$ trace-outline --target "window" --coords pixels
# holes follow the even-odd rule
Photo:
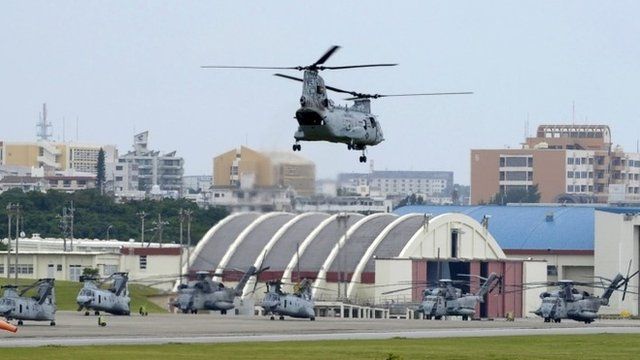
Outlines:
[[[567,158],[567,164],[569,165],[573,165],[574,163],[574,159],[572,158]]]
[[[68,279],[71,281],[79,281],[79,279],[81,275],[82,272],[81,265],[69,265],[69,272]]]
[[[0,274],[4,274],[4,264],[0,264]]]
[[[582,171],[581,174],[581,178],[586,179],[587,177],[587,173],[586,171]]]
[[[526,167],[528,162],[527,159],[529,158],[525,157],[506,157],[505,160],[505,166],[508,167]]]
[[[574,186],[572,185],[568,185],[567,188],[567,192],[570,193],[574,191]]]
[[[567,174],[567,178],[573,178],[574,176],[574,172],[572,171],[568,171]]]
[[[557,266],[553,265],[547,265],[547,276],[557,276],[558,274],[557,270]]]
[[[58,264],[56,268],[57,273],[58,272],[61,272],[62,270],[62,265],[60,264]]]
[[[142,269],[147,269],[147,255],[140,255],[139,260],[139,269],[144,270]]]
[[[505,174],[506,176],[506,180],[522,181],[526,181],[527,179],[527,172],[523,171],[509,171]]]

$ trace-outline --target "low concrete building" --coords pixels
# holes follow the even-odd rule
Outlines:
[[[138,280],[144,282],[146,278],[153,277],[155,282],[163,280],[161,276],[167,276],[167,282],[154,286],[168,290],[172,285],[171,280],[179,272],[181,261],[181,252],[179,245],[152,243],[148,245],[139,243],[111,240],[73,239],[41,238],[36,235],[32,238],[19,238],[19,248],[17,272],[19,278],[37,279],[42,278],[54,278],[58,280],[78,281],[84,268],[95,268],[99,270],[100,276],[108,276],[116,272],[128,272],[132,281]],[[11,240],[11,252],[0,252],[0,276],[15,277],[15,240]],[[183,255],[182,261],[186,261],[186,254]],[[8,243],[6,237],[2,243]]]

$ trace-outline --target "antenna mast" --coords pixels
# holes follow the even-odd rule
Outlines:
[[[47,121],[47,112],[46,103],[43,103],[43,107],[39,117],[39,120],[36,125],[37,129],[37,136],[38,140],[45,141],[49,141],[52,135],[50,130],[52,126],[50,122]]]

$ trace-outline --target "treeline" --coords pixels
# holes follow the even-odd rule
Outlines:
[[[23,192],[17,188],[0,194],[0,238],[5,238],[7,234],[8,218],[7,204],[20,204],[24,222],[22,228],[28,237],[37,232],[43,237],[63,237],[61,216],[64,207],[70,207],[72,202],[75,209],[74,216],[74,238],[89,238],[106,239],[108,229],[110,238],[121,240],[140,239],[141,225],[139,213],[143,212],[147,214],[145,220],[145,240],[158,241],[158,233],[155,229],[159,213],[163,222],[167,222],[163,228],[163,243],[179,242],[179,209],[191,210],[191,237],[193,245],[217,222],[228,215],[227,210],[220,208],[199,209],[195,203],[184,199],[172,199],[131,201],[124,203],[116,203],[112,197],[102,195],[95,189],[79,191],[69,194],[52,190],[46,193],[36,192]],[[184,220],[184,236],[186,241],[187,220]],[[12,234],[15,230],[13,223]]]

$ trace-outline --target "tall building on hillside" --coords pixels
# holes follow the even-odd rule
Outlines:
[[[232,187],[244,189],[280,187],[278,188],[292,188],[300,196],[309,196],[315,193],[315,167],[314,163],[295,154],[282,152],[258,152],[242,145],[239,149],[234,149],[213,158],[213,187]]]
[[[471,204],[487,203],[497,194],[516,189],[526,189],[537,184],[541,197],[540,201],[545,203],[562,202],[640,202],[640,153],[625,153],[621,147],[612,145],[610,129],[605,125],[540,125],[535,137],[527,138],[521,149],[471,149]]]
[[[137,177],[139,190],[147,192],[151,191],[154,185],[158,185],[161,191],[171,191],[181,194],[183,186],[184,162],[183,158],[177,156],[175,151],[169,153],[163,154],[158,151],[148,149],[148,131],[134,135],[134,150],[126,153],[118,158],[118,163],[131,163],[137,165],[137,169],[133,168],[127,173]],[[126,183],[130,182],[123,179]]]

